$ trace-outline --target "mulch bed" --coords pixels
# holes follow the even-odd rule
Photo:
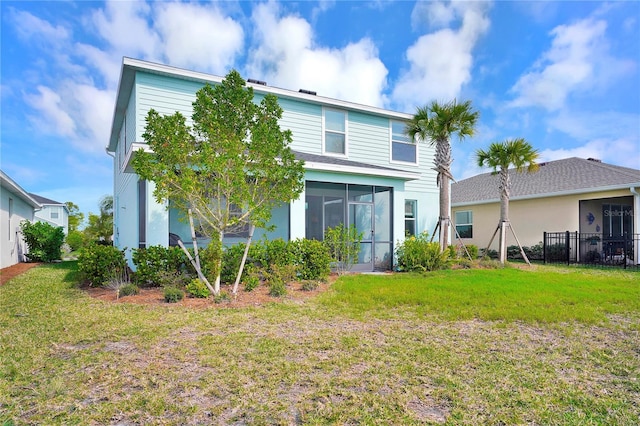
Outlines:
[[[285,296],[279,297],[270,296],[268,286],[263,284],[251,291],[245,291],[241,284],[235,298],[231,295],[231,286],[222,286],[221,290],[230,294],[230,300],[216,303],[212,297],[204,299],[185,296],[182,300],[176,303],[165,303],[163,288],[141,288],[139,294],[117,298],[114,290],[102,287],[97,288],[86,286],[81,287],[90,297],[114,303],[128,303],[148,305],[183,306],[193,308],[237,308],[255,306],[260,306],[270,303],[276,303],[289,300],[297,303],[301,303],[329,289],[332,284],[338,277],[333,275],[325,282],[320,283],[315,290],[308,291],[302,290],[300,282],[287,285],[287,292]]]
[[[7,281],[27,271],[32,268],[40,265],[42,263],[35,262],[31,263],[18,263],[14,265],[4,268],[0,269],[0,285],[4,285]]]

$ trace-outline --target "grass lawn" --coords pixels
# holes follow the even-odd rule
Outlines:
[[[286,301],[248,309],[189,309],[175,305],[143,306],[126,303],[113,304],[90,298],[78,288],[75,261],[35,268],[0,287],[0,424],[188,424],[452,424],[569,424],[636,425],[640,423],[640,273],[536,266],[532,269],[452,270],[426,274],[362,275],[341,277],[328,292],[302,304]]]

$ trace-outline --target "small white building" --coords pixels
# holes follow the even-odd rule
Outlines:
[[[24,261],[27,248],[22,238],[20,230],[20,223],[24,220],[33,221],[35,217],[35,212],[41,208],[41,205],[21,187],[6,174],[0,170],[0,268],[4,268]]]
[[[33,193],[28,194],[39,203],[42,207],[41,209],[35,212],[35,220],[38,221],[47,223],[55,227],[62,227],[65,235],[65,237],[68,233],[68,225],[69,213],[67,205],[38,195]]]

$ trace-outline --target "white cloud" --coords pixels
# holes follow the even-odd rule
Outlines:
[[[603,77],[604,73],[597,73],[597,63],[604,60],[604,37],[606,29],[606,22],[587,19],[572,25],[562,25],[553,29],[551,34],[554,38],[550,49],[544,53],[534,66],[532,71],[522,76],[511,89],[518,97],[510,104],[517,107],[538,106],[551,111],[555,111],[564,107],[568,96],[577,91],[587,90],[598,84],[598,79]]]
[[[71,36],[67,29],[60,25],[55,26],[44,20],[35,16],[29,12],[21,11],[9,8],[9,19],[14,23],[14,27],[19,37],[30,43],[35,42],[39,44],[52,44],[62,42],[66,40]]]
[[[198,68],[221,75],[225,75],[233,65],[237,56],[241,54],[244,46],[244,33],[240,24],[229,17],[223,15],[214,3],[207,3],[205,7],[194,4],[168,3],[159,3],[153,28],[158,31],[162,40],[163,55],[171,65],[189,68]]]
[[[640,169],[640,158],[637,143],[627,138],[621,138],[616,140],[606,139],[596,139],[588,142],[583,145],[571,148],[545,149],[540,152],[541,161],[549,161],[571,157],[590,158],[596,158],[608,163],[636,169]]]
[[[152,29],[149,17],[151,13],[151,6],[143,1],[107,1],[104,9],[99,9],[93,12],[91,22],[97,32],[109,45],[109,51],[122,55],[128,55],[141,58],[156,59],[160,58],[161,44],[160,36]]]
[[[438,31],[421,36],[414,44],[407,49],[406,57],[410,66],[400,77],[393,92],[392,98],[402,109],[409,110],[430,100],[449,100],[458,96],[463,86],[471,81],[471,70],[473,63],[472,51],[479,39],[489,29],[490,23],[487,15],[489,4],[477,2],[455,2],[449,3],[433,2],[428,4],[418,3],[419,12],[414,13],[414,19],[422,19],[432,26],[451,25],[455,19],[462,21],[460,27],[456,29],[444,28]]]
[[[383,106],[385,100],[382,93],[386,85],[387,69],[379,58],[377,48],[370,39],[364,38],[354,43],[350,43],[341,49],[331,49],[314,45],[312,28],[306,20],[295,16],[280,17],[280,10],[276,3],[272,2],[255,6],[252,18],[255,26],[254,39],[255,43],[250,52],[247,67],[248,76],[265,80],[271,85],[289,88],[295,90],[300,88],[315,91],[320,95],[377,106]]]
[[[42,86],[37,86],[37,93],[29,94],[25,95],[25,100],[32,108],[40,113],[40,116],[31,116],[30,119],[36,128],[43,130],[47,130],[63,136],[74,136],[76,129],[74,120],[64,108],[62,97],[54,90],[48,87]]]

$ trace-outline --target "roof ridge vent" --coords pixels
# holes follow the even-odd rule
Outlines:
[[[593,161],[594,162],[601,163],[602,161],[600,159],[592,158],[591,157],[586,159],[589,161]]]
[[[299,89],[299,93],[302,93],[316,96],[318,92],[309,90],[303,89]]]
[[[267,84],[266,82],[261,80],[253,79],[252,80],[251,78],[246,81],[249,83],[251,83],[266,86]]]

